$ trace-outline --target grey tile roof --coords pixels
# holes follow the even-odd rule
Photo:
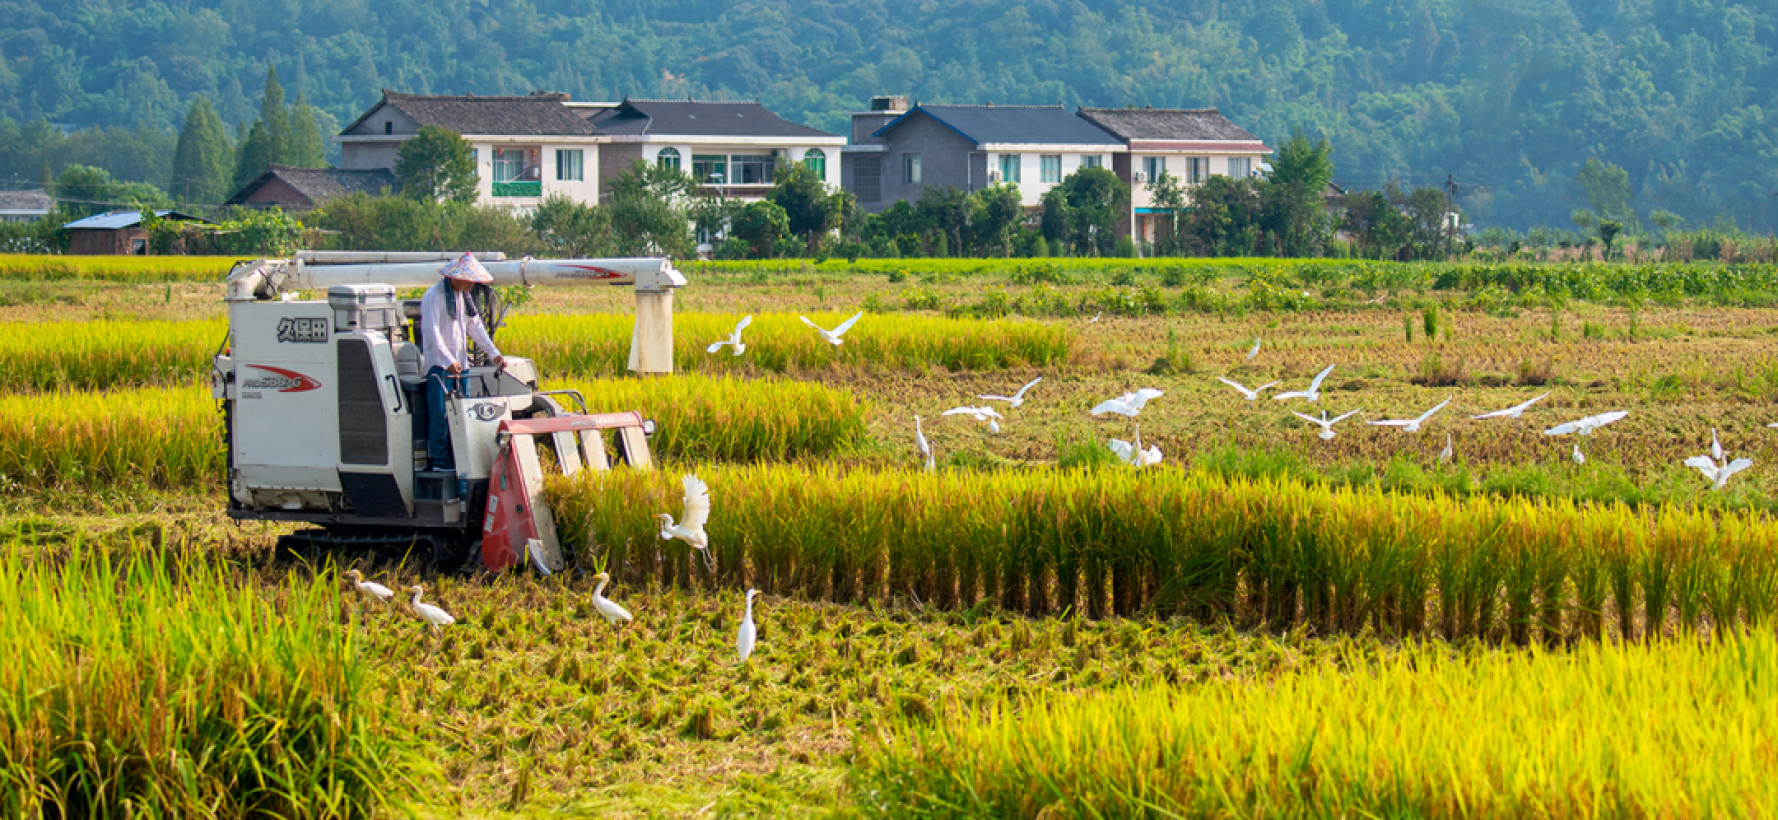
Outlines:
[[[141,211],[134,211],[114,211],[87,217],[82,219],[67,223],[63,227],[69,229],[87,229],[110,230],[139,226],[141,219]],[[186,221],[209,222],[201,218],[172,210],[156,210],[156,215],[164,219]]]
[[[1060,104],[1045,106],[987,105],[929,105],[921,104],[876,131],[877,136],[886,133],[910,117],[925,114],[948,126],[977,144],[1007,144],[1120,145],[1121,141],[1077,116]]]
[[[0,191],[0,210],[15,210],[19,211],[38,210],[47,211],[54,207],[54,203],[51,198],[42,191],[29,190],[27,191]]]
[[[524,96],[437,96],[405,94],[384,90],[384,99],[343,130],[341,135],[348,135],[382,105],[392,106],[422,125],[440,126],[460,134],[534,136],[596,135],[600,132],[583,118],[564,105],[565,95],[546,93]]]
[[[274,179],[282,181],[317,205],[329,199],[353,193],[380,194],[385,188],[397,193],[401,186],[393,171],[385,168],[369,169],[309,168],[272,164],[267,172],[244,186],[224,203],[230,205],[244,204],[252,195]]]
[[[1082,107],[1078,115],[1121,139],[1132,140],[1260,141],[1257,137],[1226,118],[1215,109],[1091,108]]]
[[[837,135],[785,120],[755,101],[724,102],[720,101],[626,99],[614,107],[591,109],[588,117],[601,133],[616,135],[652,135],[738,137],[833,137]]]

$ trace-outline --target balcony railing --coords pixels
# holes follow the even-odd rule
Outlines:
[[[527,197],[536,198],[542,196],[542,185],[540,181],[518,181],[516,182],[498,182],[492,183],[492,196],[497,198],[504,197]]]

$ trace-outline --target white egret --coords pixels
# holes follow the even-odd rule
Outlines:
[[[1257,355],[1261,348],[1261,340],[1256,338],[1253,346],[1248,353],[1246,357],[1247,362],[1253,360]]]
[[[1723,449],[1718,438],[1716,429],[1712,428],[1712,433],[1711,456],[1714,461],[1719,463],[1723,461],[1724,457]]]
[[[1334,369],[1336,365],[1330,365],[1313,379],[1308,389],[1304,391],[1292,391],[1280,393],[1273,396],[1274,400],[1283,400],[1299,398],[1303,398],[1313,403],[1319,401],[1321,384]]]
[[[1391,419],[1367,422],[1375,426],[1388,426],[1397,427],[1406,432],[1417,432],[1421,425],[1441,410],[1453,400],[1454,395],[1416,418],[1410,419]]]
[[[709,516],[711,503],[707,485],[694,474],[685,474],[682,480],[684,491],[681,521],[677,525],[670,514],[662,513],[655,516],[663,522],[659,535],[662,540],[677,538],[684,540],[693,547],[703,552],[706,564],[713,566],[713,559],[708,552],[708,537],[704,528]]]
[[[1441,464],[1449,463],[1454,458],[1454,442],[1451,434],[1447,431],[1447,442],[1443,450],[1440,452],[1438,460]]]
[[[1746,458],[1741,458],[1725,464],[1719,464],[1720,456],[1715,460],[1705,456],[1696,456],[1686,460],[1683,465],[1699,469],[1706,478],[1711,481],[1713,490],[1721,490],[1731,476],[1753,465],[1753,460]]]
[[[1116,439],[1110,440],[1110,449],[1124,462],[1137,468],[1141,468],[1161,463],[1163,456],[1158,447],[1153,445],[1144,450],[1140,437],[1139,423],[1135,429],[1135,445]]]
[[[978,398],[991,401],[1003,401],[1008,403],[1010,407],[1015,408],[1022,405],[1026,393],[1034,386],[1043,380],[1041,376],[1026,384],[1012,396],[986,395],[978,395]]]
[[[1472,419],[1479,420],[1493,418],[1518,418],[1524,411],[1550,395],[1548,391],[1536,397],[1517,405],[1504,409],[1473,416]]]
[[[1218,380],[1235,389],[1248,401],[1255,401],[1258,397],[1259,393],[1271,387],[1280,383],[1275,381],[1250,389],[1239,383],[1223,377],[1217,377]]]
[[[1151,388],[1144,388],[1101,403],[1090,410],[1091,415],[1100,415],[1109,412],[1131,417],[1135,417],[1148,402],[1164,395],[1163,391]]]
[[[1325,409],[1323,409],[1321,419],[1294,411],[1293,414],[1309,422],[1319,426],[1323,429],[1317,436],[1324,440],[1331,440],[1337,436],[1333,429],[1333,425],[1362,411],[1362,409],[1356,409],[1331,419],[1327,418]]]
[[[725,345],[732,345],[734,356],[741,356],[747,347],[741,340],[742,331],[749,326],[753,317],[748,314],[738,322],[729,338],[712,344],[707,347],[707,353],[714,354]]]
[[[1586,458],[1578,446],[1578,440],[1574,445],[1571,455],[1571,459],[1577,464],[1584,465],[1586,461]]]
[[[978,421],[986,421],[992,433],[999,433],[999,427],[995,419],[1005,418],[991,407],[987,406],[978,407],[966,406],[959,406],[943,412],[943,416],[960,415],[968,415]]]
[[[932,451],[921,427],[921,417],[916,414],[916,443],[919,451],[925,460],[925,469],[932,472],[935,468],[935,463]]]
[[[1097,323],[1100,319],[1102,315],[1102,311],[1098,311],[1089,321],[1089,323]]]
[[[404,590],[412,593],[411,606],[414,612],[427,622],[433,631],[437,632],[444,626],[455,623],[455,618],[438,606],[422,602],[423,586],[415,585]]]
[[[746,662],[755,648],[757,631],[753,618],[753,598],[761,593],[758,589],[749,589],[746,594],[746,610],[743,621],[738,629],[736,644],[740,662]]]
[[[365,582],[357,569],[346,571],[345,576],[352,581],[357,592],[366,599],[386,603],[392,600],[394,593],[388,588],[375,582]]]
[[[1545,435],[1552,436],[1572,434],[1587,435],[1602,427],[1627,417],[1628,413],[1624,411],[1613,411],[1561,424],[1543,431]]]
[[[817,330],[825,340],[836,347],[843,344],[842,336],[863,316],[864,312],[859,312],[832,330],[823,329],[805,317],[799,316],[803,323]]]
[[[632,615],[622,607],[603,596],[603,592],[609,581],[609,573],[600,571],[595,577],[598,583],[593,593],[591,602],[594,609],[610,623],[629,622],[633,620]]]
[[[1766,426],[1769,428],[1778,428],[1778,421],[1773,423],[1768,423]]]

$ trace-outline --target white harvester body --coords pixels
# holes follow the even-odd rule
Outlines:
[[[418,300],[398,300],[395,288],[431,286],[450,255],[384,255],[382,260],[361,261],[364,255],[340,254],[242,263],[230,274],[228,289],[230,342],[214,361],[211,390],[226,408],[229,512],[236,519],[306,522],[323,528],[333,540],[384,542],[420,537],[461,550],[482,539],[482,561],[495,570],[521,562],[559,569],[560,553],[547,507],[538,495],[543,469],[535,447],[548,446],[561,470],[603,469],[618,461],[644,470],[652,464],[645,435],[650,426],[636,413],[589,414],[579,394],[541,391],[532,361],[507,355],[504,367],[471,366],[445,403],[455,467],[451,473],[432,469],[427,459],[427,399],[417,325]],[[672,371],[671,296],[685,281],[665,259],[492,261],[483,262],[499,284],[629,283],[637,287],[638,326],[632,340],[631,369],[650,374]],[[324,299],[290,299],[301,290],[323,290]],[[579,404],[576,414],[563,405],[568,398]]]

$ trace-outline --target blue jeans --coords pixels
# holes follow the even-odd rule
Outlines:
[[[429,412],[428,436],[427,434],[429,469],[433,470],[454,471],[454,455],[451,447],[446,406],[447,392],[460,392],[461,375],[451,375],[444,367],[434,366],[426,373],[426,394]]]

